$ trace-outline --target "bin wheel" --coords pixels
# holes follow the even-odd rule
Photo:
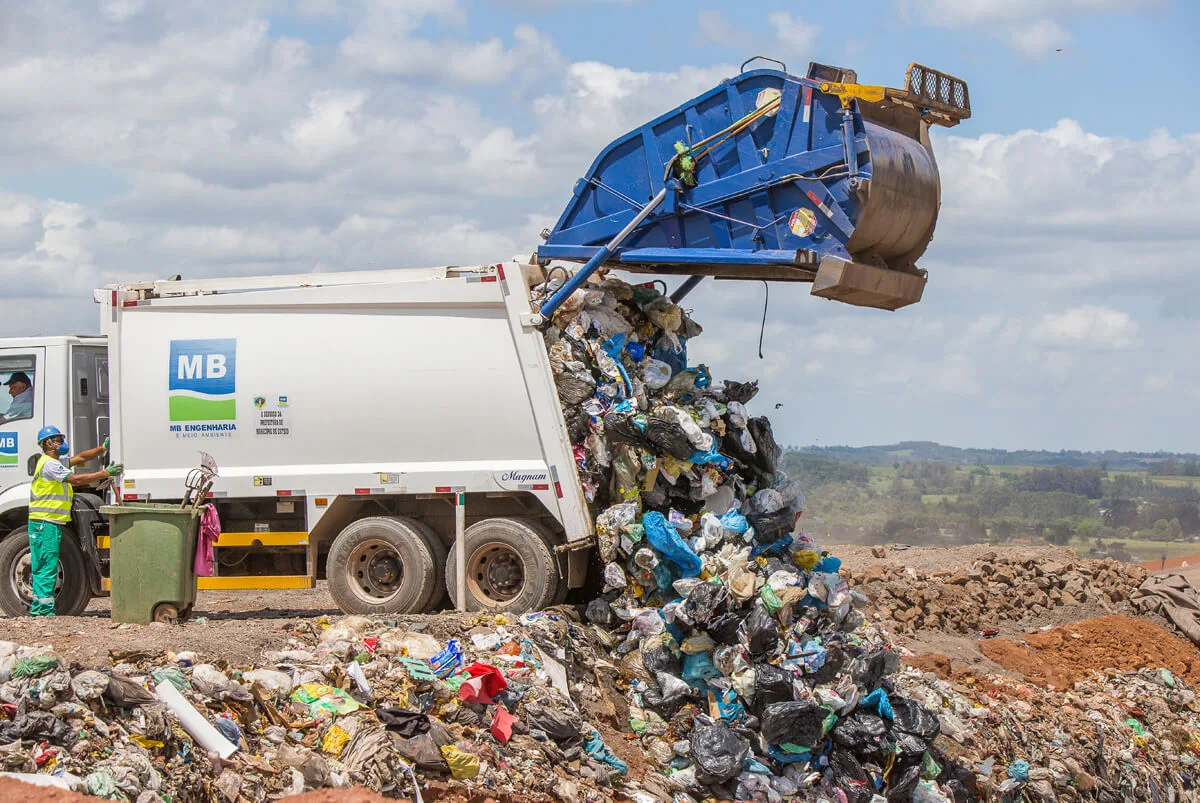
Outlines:
[[[178,609],[174,604],[168,603],[161,603],[153,608],[152,617],[152,621],[169,624],[174,624],[178,622],[181,617]]]
[[[193,605],[188,605],[179,612],[179,620],[182,621],[189,619],[191,617],[193,610]]]

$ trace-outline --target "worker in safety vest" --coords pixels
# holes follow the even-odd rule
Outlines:
[[[57,580],[62,527],[70,524],[74,486],[84,486],[121,474],[123,469],[120,464],[110,465],[101,471],[76,475],[59,460],[70,452],[65,437],[55,426],[47,426],[38,431],[37,440],[42,452],[32,473],[28,528],[30,541],[32,586],[31,616],[53,616],[55,612],[54,592]],[[69,466],[78,466],[105,453],[108,447],[107,438],[102,446],[84,451],[68,459]]]

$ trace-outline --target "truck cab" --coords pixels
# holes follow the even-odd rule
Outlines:
[[[15,583],[0,583],[0,596],[13,589],[18,596],[29,594],[27,521],[30,481],[30,458],[41,454],[36,441],[38,430],[50,424],[65,431],[72,454],[98,446],[109,434],[108,355],[106,338],[100,336],[70,335],[62,336],[0,339],[0,551],[18,551],[1,564],[13,570]],[[79,550],[64,546],[64,563],[90,550],[77,533],[73,534]],[[78,512],[87,517],[100,501],[79,493]],[[66,614],[72,606],[68,604],[59,608]],[[98,464],[85,470],[98,471]]]

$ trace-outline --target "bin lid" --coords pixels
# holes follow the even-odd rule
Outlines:
[[[199,515],[200,511],[193,507],[180,508],[178,504],[160,503],[127,503],[122,505],[105,505],[100,508],[101,513],[108,516],[140,514],[195,516]]]

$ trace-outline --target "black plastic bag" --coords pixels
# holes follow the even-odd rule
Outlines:
[[[645,451],[653,451],[653,447],[646,435],[634,424],[633,416],[613,412],[603,417],[605,435],[611,443],[622,443],[632,445]]]
[[[582,407],[564,407],[564,415],[570,440],[574,444],[580,444],[584,442],[590,433],[590,417]]]
[[[430,719],[426,714],[390,706],[383,706],[376,709],[376,716],[385,728],[409,739],[430,732]]]
[[[853,662],[852,671],[853,678],[857,684],[864,687],[869,692],[878,687],[885,671],[886,656],[884,651],[880,650],[858,658]]]
[[[916,736],[928,742],[932,742],[940,732],[940,722],[936,714],[922,706],[914,700],[893,694],[888,697],[894,713],[894,725],[897,730]]]
[[[952,797],[955,803],[968,803],[972,801],[981,799],[974,774],[969,772],[964,772],[961,777],[957,777],[945,783],[944,788]]]
[[[732,645],[737,642],[739,629],[741,624],[741,619],[736,613],[726,612],[712,617],[706,627],[708,634],[717,642],[721,644]]]
[[[920,765],[914,765],[902,771],[896,770],[891,775],[891,779],[886,788],[885,795],[889,803],[908,803],[911,799],[920,779]]]
[[[761,718],[761,732],[765,740],[770,744],[780,744],[789,743],[811,748],[819,744],[822,738],[822,724],[828,712],[813,702],[805,700],[772,703],[763,707]]]
[[[743,383],[727,380],[723,381],[724,396],[727,401],[734,402],[738,402],[744,405],[750,402],[757,394],[759,390],[758,384],[758,380]]]
[[[756,604],[753,610],[743,623],[742,630],[746,644],[753,659],[757,661],[766,657],[779,646],[779,637],[778,624],[772,615],[760,604]]]
[[[398,753],[411,763],[426,769],[444,768],[446,764],[438,746],[431,734],[425,733],[409,738],[396,736],[392,739],[392,743]]]
[[[159,703],[159,699],[136,682],[120,675],[111,674],[109,682],[103,694],[103,698],[113,704],[123,708],[128,708]]]
[[[770,664],[761,663],[754,666],[755,674],[754,701],[756,710],[761,711],[767,706],[776,703],[793,701],[794,693],[792,684],[794,676],[792,672]]]
[[[660,643],[657,647],[643,648],[641,653],[642,663],[646,670],[652,675],[657,675],[659,671],[678,676],[682,671],[682,662],[669,647]]]
[[[537,728],[545,732],[552,740],[561,745],[580,744],[582,740],[578,722],[574,717],[556,710],[537,705],[527,705],[524,712],[531,727]]]
[[[646,416],[647,425],[645,437],[654,447],[655,453],[669,455],[681,460],[687,460],[695,450],[682,426],[672,421],[656,416]]]
[[[884,760],[888,728],[886,723],[880,716],[864,711],[858,711],[839,720],[831,732],[834,742],[850,751],[861,760],[879,762]]]
[[[769,544],[790,533],[794,525],[795,513],[787,506],[778,511],[767,514],[752,514],[745,516],[755,531],[755,540],[761,544]]]
[[[650,491],[642,493],[641,497],[644,510],[655,510],[663,508],[667,506],[667,495],[665,491],[657,488]]]
[[[44,741],[70,748],[76,744],[78,736],[75,730],[69,725],[48,712],[36,710],[27,711],[27,701],[23,700],[19,703],[16,716],[10,721],[0,723],[0,743],[5,745],[22,740]]]
[[[849,752],[845,750],[834,750],[829,759],[829,764],[835,786],[842,790],[850,803],[869,803],[874,794],[873,785],[869,776],[859,761]]]
[[[748,423],[747,428],[754,440],[757,450],[753,458],[753,463],[766,473],[772,475],[776,473],[778,466],[778,461],[782,451],[774,438],[769,418],[764,417],[751,418]]]
[[[705,629],[715,614],[722,612],[728,597],[724,586],[713,583],[703,583],[698,585],[688,594],[681,607],[681,613],[698,628]]]
[[[835,682],[845,663],[845,657],[839,643],[825,643],[826,651],[825,663],[814,673],[809,678],[814,685],[821,685]]]
[[[930,742],[918,736],[895,729],[891,732],[896,744],[896,751],[902,759],[920,759],[928,749]]]
[[[736,733],[723,722],[717,722],[711,725],[697,725],[690,734],[691,755],[695,763],[697,782],[706,785],[727,781],[738,775],[749,752],[749,741]]]

